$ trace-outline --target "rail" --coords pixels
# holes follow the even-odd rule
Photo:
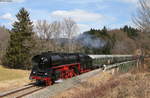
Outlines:
[[[1,93],[0,94],[0,98],[4,98],[2,97],[7,98],[19,98],[30,94],[44,88],[45,87],[39,87],[32,85],[28,85],[23,87],[22,87],[8,91]]]

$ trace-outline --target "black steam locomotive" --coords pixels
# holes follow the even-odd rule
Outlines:
[[[49,52],[45,52],[35,56],[32,59],[33,64],[33,68],[31,73],[30,75],[30,79],[34,79],[38,82],[43,82],[47,85],[51,85],[55,81],[59,79],[63,79],[70,78],[77,75],[91,70],[92,68],[92,58],[87,55],[83,54],[75,53],[57,53]]]

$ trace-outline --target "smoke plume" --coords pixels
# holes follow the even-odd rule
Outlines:
[[[82,34],[78,36],[76,40],[81,44],[86,47],[91,48],[95,48],[96,49],[104,47],[104,45],[107,43],[105,41],[92,35],[88,34]]]

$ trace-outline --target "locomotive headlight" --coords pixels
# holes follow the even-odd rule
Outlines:
[[[33,75],[34,74],[37,72],[33,71]]]
[[[48,75],[46,72],[45,75]]]

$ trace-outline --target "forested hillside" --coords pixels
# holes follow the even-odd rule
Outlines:
[[[71,42],[74,49],[69,52],[80,52],[90,54],[135,54],[136,50],[141,49],[143,49],[145,53],[149,53],[150,47],[149,43],[150,41],[149,37],[146,34],[146,33],[140,31],[134,28],[128,26],[124,26],[124,27],[123,27],[119,29],[108,30],[105,26],[103,29],[95,30],[97,29],[92,29],[83,33],[79,35],[74,37],[74,41],[73,39],[64,38],[54,39],[55,38],[49,39],[43,39],[40,37],[36,35],[35,34],[36,47],[38,47],[34,49],[34,55],[36,51],[36,53],[39,53],[43,51],[65,52],[68,51],[68,47],[72,47],[66,43],[69,41]],[[1,38],[0,36],[1,61],[2,59],[2,58],[6,52],[6,49],[8,45],[9,37],[9,32],[6,28],[2,27],[0,28],[0,32]]]
[[[89,54],[133,54],[137,55],[139,52],[139,55],[146,55],[150,54],[150,28],[149,30],[150,24],[150,20],[149,22],[150,14],[149,5],[147,5],[147,1],[145,0],[140,0],[139,3],[139,7],[136,13],[137,13],[135,17],[133,17],[133,22],[136,26],[133,27],[126,25],[120,28],[113,29],[109,29],[105,26],[102,28],[97,29],[93,28],[89,30],[79,33],[79,26],[74,19],[70,17],[66,17],[61,19],[48,21],[49,20],[36,20],[36,22],[34,22],[30,18],[30,13],[25,8],[21,8],[16,15],[16,19],[12,25],[12,28],[7,29],[7,28],[1,26],[0,29],[0,58],[1,64],[11,68],[19,68],[28,69],[32,67],[31,61],[31,57],[39,53],[44,51],[63,52],[72,53],[77,52]]]
[[[79,36],[87,35],[89,35],[85,37],[93,36],[92,37],[93,40],[88,40],[94,42],[94,39],[99,39],[101,43],[98,44],[102,44],[97,47],[91,47],[89,46],[93,44],[92,42],[88,42],[92,44],[86,45],[85,46],[85,51],[86,53],[103,54],[133,54],[135,53],[137,49],[144,49],[145,52],[148,53],[150,48],[150,45],[148,44],[150,41],[148,34],[140,31],[140,30],[137,29],[129,26],[124,26],[123,28],[117,29],[107,30],[107,29],[105,26],[104,28],[100,30],[92,29],[86,32]],[[82,44],[82,39],[81,42]]]

